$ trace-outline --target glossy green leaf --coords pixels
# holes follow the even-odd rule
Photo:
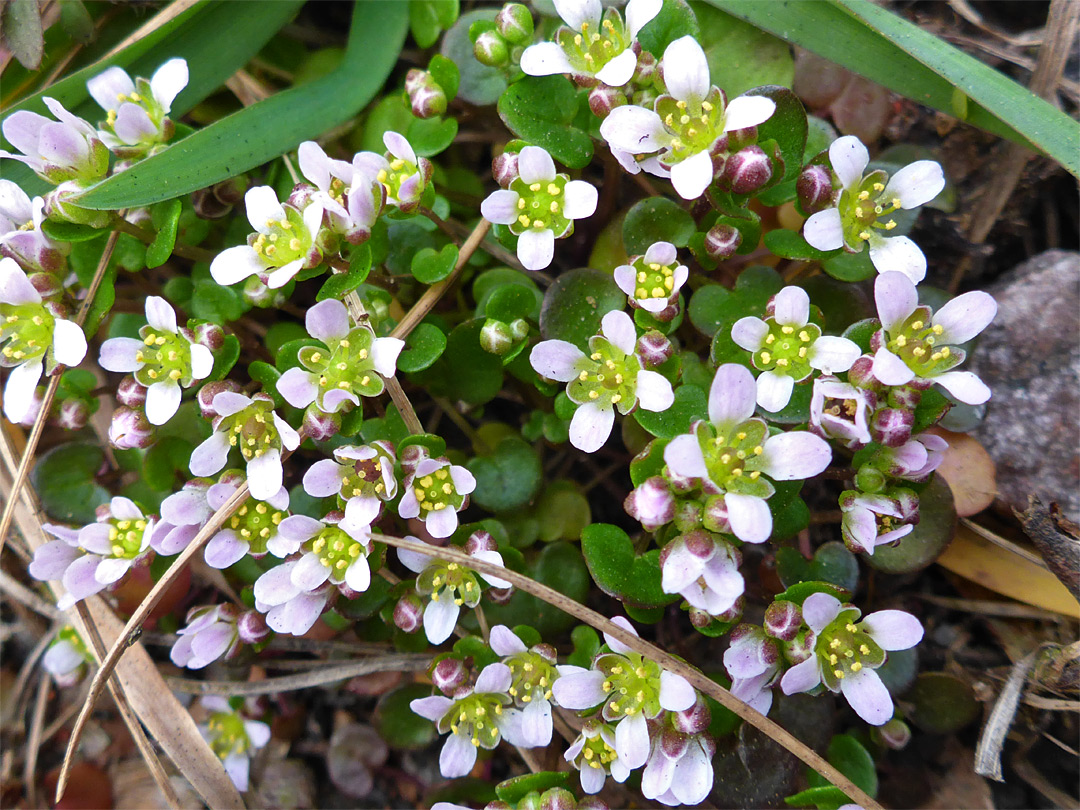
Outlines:
[[[674,201],[664,197],[649,197],[635,204],[626,215],[622,225],[623,242],[628,255],[643,255],[653,243],[661,241],[669,242],[680,248],[687,245],[695,230],[695,223],[690,214]]]
[[[696,14],[685,0],[666,0],[662,5],[658,14],[641,29],[637,38],[642,48],[655,56],[657,60],[661,59],[668,45],[675,40],[688,35],[698,38],[701,32]]]
[[[156,235],[146,251],[146,266],[151,269],[161,266],[170,257],[175,246],[179,221],[183,206],[179,198],[159,203],[151,207],[151,221],[156,231]]]
[[[421,323],[410,333],[406,340],[406,345],[398,359],[397,366],[400,371],[407,373],[413,373],[421,371],[431,366],[441,356],[447,345],[447,335],[432,323]]]
[[[835,254],[835,251],[821,251],[811,246],[800,233],[786,229],[777,229],[767,232],[764,236],[765,245],[773,254],[784,258],[806,260],[821,261]]]
[[[831,785],[808,788],[784,799],[785,803],[794,807],[814,807],[818,810],[836,810],[845,805],[851,803],[847,796],[839,789]]]
[[[565,772],[542,771],[542,772],[526,774],[503,781],[495,788],[497,796],[503,801],[515,805],[528,794],[532,792],[542,793],[553,787],[564,787],[569,779],[569,774]]]
[[[512,510],[528,503],[537,493],[542,477],[542,470],[539,457],[533,447],[517,436],[509,436],[501,441],[491,455],[480,456],[469,461],[466,466],[476,479],[476,488],[471,497],[477,505],[496,513]]]
[[[725,321],[725,314],[721,308],[731,296],[731,291],[726,288],[716,284],[707,284],[697,289],[690,298],[688,313],[691,323],[703,334],[711,338],[718,331]]]
[[[969,684],[953,675],[942,672],[924,672],[917,677],[914,685],[906,696],[914,708],[910,716],[912,722],[924,731],[934,734],[951,734],[972,723],[981,713],[980,705]]]
[[[571,168],[583,168],[591,161],[593,154],[593,140],[586,132],[572,125],[578,109],[579,99],[574,85],[563,75],[537,77],[528,76],[512,85],[500,96],[497,107],[500,118],[515,135],[547,150],[554,159]]]
[[[661,574],[659,560],[659,550],[655,549],[636,556],[630,537],[621,529],[610,524],[595,523],[587,527],[582,534],[582,551],[593,579],[604,592],[633,606],[645,608],[659,607],[678,600],[680,596],[665,593],[661,587]]]
[[[770,118],[758,126],[758,140],[760,144],[772,139],[779,147],[784,163],[784,173],[781,177],[773,176],[771,184],[795,180],[801,171],[808,130],[807,117],[801,101],[791,90],[782,86],[772,85],[752,89],[747,92],[747,96],[761,96],[769,98],[776,104],[776,110]]]
[[[695,386],[683,385],[674,390],[674,403],[667,410],[660,412],[648,411],[640,408],[633,414],[640,426],[654,436],[664,439],[671,439],[678,435],[688,432],[691,422],[707,417],[707,397],[705,391]]]
[[[42,223],[42,231],[51,238],[57,241],[72,243],[92,240],[102,235],[105,231],[86,225],[45,219]],[[6,164],[4,168],[6,169],[12,164]]]
[[[484,320],[471,320],[457,326],[449,335],[446,350],[431,370],[432,375],[437,375],[437,389],[440,394],[474,404],[480,404],[490,401],[500,392],[503,380],[502,358],[484,351],[480,344],[480,333],[484,324]]]
[[[61,445],[51,449],[39,457],[32,470],[30,479],[41,500],[45,513],[53,519],[80,525],[95,522],[95,507],[110,501],[109,492],[96,483],[94,476],[105,460],[101,447],[91,443],[76,442]]]
[[[366,280],[372,264],[372,258],[370,246],[366,243],[353,249],[350,256],[349,267],[346,272],[333,275],[323,284],[316,296],[317,301],[326,300],[332,298],[340,299],[347,293],[355,289]]]
[[[419,281],[425,284],[434,284],[444,279],[451,273],[458,258],[458,248],[452,244],[448,244],[438,251],[432,248],[423,248],[413,256],[411,264],[412,275]]]
[[[214,353],[214,366],[206,382],[222,380],[227,376],[239,358],[240,352],[240,344],[236,335],[226,334],[222,348]]]
[[[669,441],[665,439],[654,439],[630,463],[630,474],[631,480],[635,487],[639,485],[647,479],[654,476],[660,475],[665,465],[664,456],[664,451]]]
[[[481,64],[473,55],[473,43],[469,35],[470,26],[479,21],[493,26],[493,21],[499,10],[497,6],[489,5],[464,13],[442,38],[441,54],[455,64],[460,72],[459,96],[468,103],[479,106],[494,104],[509,84],[504,71]]]
[[[456,119],[435,117],[427,119],[414,118],[410,124],[406,135],[416,154],[422,157],[432,157],[442,152],[451,145],[458,132],[458,124]]]
[[[762,3],[758,0],[706,0],[711,4],[819,55],[915,101],[954,116],[965,112],[956,108],[957,90],[966,100],[966,122],[1023,145],[1031,145],[1063,164],[1075,176],[1080,176],[1080,135],[1075,121],[1006,76],[901,17],[866,0],[835,0],[811,3],[786,0]]]
[[[356,7],[346,55],[338,70],[305,86],[288,89],[224,118],[196,132],[157,155],[94,186],[78,200],[81,206],[96,209],[116,209],[142,205],[182,195],[244,172],[296,147],[301,141],[317,137],[356,113],[375,96],[393,67],[406,31],[408,7],[401,3],[372,0]]]
[[[588,346],[588,339],[599,332],[602,317],[610,311],[624,309],[626,297],[616,284],[610,274],[586,268],[563,272],[546,291],[540,315],[540,327],[542,336],[546,339],[560,339],[573,343],[583,350]]]
[[[389,744],[396,748],[408,750],[424,748],[437,737],[435,725],[430,721],[412,712],[409,704],[414,700],[429,697],[432,693],[432,687],[422,684],[410,684],[383,695],[379,700],[374,713],[374,725],[380,736]]]

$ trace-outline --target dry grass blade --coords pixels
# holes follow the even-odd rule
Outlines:
[[[508,581],[515,586],[572,615],[601,632],[608,634],[667,670],[684,678],[702,693],[712,698],[785,748],[834,785],[865,810],[883,810],[878,803],[823,758],[787,731],[737,698],[696,669],[614,623],[605,616],[518,572],[477,559],[456,548],[436,548],[422,542],[373,533],[372,540],[459,564],[483,574],[492,574]]]
[[[190,715],[168,689],[142,644],[134,644],[116,670],[116,680],[130,702],[131,714],[126,719],[136,726],[141,722],[209,806],[216,808],[243,808],[243,802],[217,757],[205,743]],[[16,457],[4,435],[0,434],[0,471],[8,473],[0,476],[1,489],[10,503],[15,503],[15,520],[20,532],[32,549],[47,543],[42,527],[42,521],[30,493],[26,491],[15,497],[11,485],[17,464]],[[100,598],[92,597],[85,601],[91,620],[107,644],[119,637],[122,624]],[[75,611],[68,615],[90,650],[95,649],[92,638]]]
[[[1000,757],[1003,744],[1014,717],[1027,675],[1034,664],[1038,650],[1030,653],[1014,664],[1007,680],[986,722],[976,750],[974,770],[977,774],[1004,783]]]
[[[30,733],[28,737],[23,781],[25,786],[28,805],[32,807],[37,805],[36,789],[36,773],[38,756],[43,737],[44,722],[50,688],[50,676],[48,672],[42,670],[31,722]]]

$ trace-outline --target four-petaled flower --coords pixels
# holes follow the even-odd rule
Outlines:
[[[503,657],[503,662],[510,668],[512,683],[508,691],[520,708],[521,735],[529,747],[547,746],[551,742],[553,726],[551,715],[552,686],[558,677],[555,650],[550,645],[540,644],[529,649],[512,630],[504,625],[497,625],[491,628],[489,643],[494,652]]]
[[[729,543],[701,529],[678,536],[662,549],[660,559],[662,578],[662,589],[665,593],[680,594],[691,606],[717,617],[730,610],[745,590],[745,582],[738,569],[741,559],[739,552]]]
[[[911,491],[898,490],[899,497],[882,494],[859,493],[848,489],[839,498],[842,515],[842,537],[850,549],[873,555],[876,546],[896,543],[914,529],[910,507]]]
[[[20,423],[34,404],[34,391],[44,371],[51,373],[57,364],[77,366],[85,356],[87,345],[82,329],[74,322],[55,317],[42,303],[42,298],[25,273],[12,258],[0,258],[0,344],[5,344],[0,352],[0,367],[10,369],[4,391],[3,408],[5,416],[14,423]]]
[[[133,157],[147,154],[155,147],[171,139],[175,127],[167,117],[174,99],[188,83],[189,73],[186,60],[174,57],[158,67],[150,81],[138,76],[134,81],[126,71],[115,65],[87,82],[88,91],[106,113],[107,117],[103,127],[98,133],[105,145],[120,157]]]
[[[63,270],[65,254],[70,251],[70,244],[56,242],[46,235],[42,229],[44,218],[44,200],[40,197],[31,198],[17,185],[10,180],[0,179],[0,255],[12,258],[29,270],[55,273]]]
[[[555,0],[556,10],[565,23],[555,34],[556,41],[539,43],[526,48],[520,59],[521,70],[528,75],[541,76],[569,73],[581,85],[591,85],[598,81],[612,87],[621,87],[631,80],[637,66],[637,55],[633,47],[639,31],[660,12],[662,0],[631,0],[626,6],[626,22],[616,8],[603,9],[600,0]]]
[[[199,726],[200,732],[212,750],[222,761],[223,767],[238,791],[245,792],[248,788],[250,761],[256,749],[262,748],[270,741],[271,727],[265,723],[245,718],[240,711],[233,709],[226,698],[219,696],[207,696],[199,699],[202,706],[210,712],[207,723]]]
[[[638,404],[647,411],[662,412],[674,403],[674,395],[670,382],[659,373],[643,369],[641,359],[635,352],[637,336],[633,320],[623,311],[611,311],[602,318],[601,334],[589,338],[590,355],[586,355],[571,343],[563,340],[548,340],[538,343],[531,352],[530,361],[533,368],[544,377],[568,383],[567,394],[572,401],[579,404],[570,424],[570,442],[583,452],[595,452],[607,441],[613,427],[615,406],[624,416]]]
[[[300,550],[303,554],[295,566],[289,570],[289,581],[298,593],[313,591],[328,581],[335,585],[344,584],[354,592],[361,593],[368,589],[371,579],[371,571],[367,556],[371,550],[370,525],[349,520],[347,516],[336,523],[326,519],[320,521],[303,515],[294,515],[283,520],[279,527],[280,536],[291,545],[290,554]],[[261,594],[256,586],[256,598],[271,605],[273,599],[265,589]]]
[[[614,272],[614,279],[621,290],[626,293],[632,307],[642,309],[654,315],[660,320],[671,320],[661,315],[677,301],[679,291],[688,278],[688,267],[678,263],[676,247],[668,242],[656,242],[649,247],[644,255],[633,257],[628,264],[617,267]],[[670,314],[674,318],[674,309]]]
[[[555,240],[573,234],[573,220],[586,218],[595,212],[598,196],[596,188],[586,181],[570,180],[568,175],[557,173],[551,156],[542,147],[529,146],[522,148],[517,161],[518,175],[507,188],[494,191],[481,204],[482,215],[491,222],[509,226],[511,232],[518,236],[517,256],[527,270],[542,270],[553,260]]]
[[[732,681],[730,692],[762,714],[767,714],[772,705],[773,695],[771,688],[779,676],[781,669],[780,655],[775,641],[767,637],[763,629],[753,625],[741,624],[732,631],[728,648],[723,658],[725,668]]]
[[[353,169],[375,178],[384,187],[386,204],[397,208],[406,213],[414,211],[419,207],[424,191],[433,174],[434,167],[426,158],[418,157],[405,137],[395,131],[387,131],[383,136],[383,142],[388,151],[385,156],[372,152],[362,152],[354,155]]]
[[[348,162],[329,158],[315,141],[304,141],[298,149],[298,160],[302,174],[318,188],[315,198],[324,208],[329,217],[331,230],[342,235],[350,243],[359,244],[368,239],[375,222],[382,211],[386,200],[386,189],[365,166],[358,166]]]
[[[718,155],[727,147],[726,133],[757,126],[770,118],[775,110],[775,102],[763,96],[740,96],[727,103],[723,91],[711,84],[708,64],[703,50],[694,37],[688,35],[668,44],[661,64],[668,93],[657,98],[652,109],[631,105],[616,107],[599,126],[601,133],[624,168],[634,173],[643,169],[656,176],[669,177],[678,194],[685,199],[696,199],[703,194],[715,176],[714,153]],[[640,156],[645,158],[639,163],[634,159]]]
[[[281,486],[276,493],[265,499],[249,499],[227,520],[219,531],[208,541],[204,551],[204,559],[212,568],[223,569],[229,567],[248,554],[257,559],[269,553],[283,559],[295,550],[293,543],[281,535],[280,525],[288,516],[289,498],[288,491]],[[223,476],[220,482],[210,487],[207,493],[207,503],[210,509],[216,512],[237,490],[242,479],[238,476]]]
[[[945,182],[941,166],[935,161],[921,160],[904,167],[886,181],[886,172],[878,170],[864,176],[870,158],[866,148],[856,136],[844,136],[833,142],[829,149],[830,162],[841,184],[834,206],[813,214],[804,225],[803,236],[812,247],[826,251],[843,247],[852,252],[861,252],[864,242],[870,245],[870,260],[879,273],[894,271],[901,272],[917,284],[926,275],[926,258],[917,245],[907,236],[886,237],[881,234],[896,227],[895,219],[884,219],[898,209],[914,209],[934,199],[944,188]]]
[[[316,241],[323,218],[323,206],[317,201],[312,201],[302,212],[290,204],[280,203],[274,190],[268,186],[256,186],[245,193],[245,204],[248,220],[257,233],[249,234],[248,244],[229,248],[217,255],[211,263],[210,270],[213,280],[222,285],[233,285],[251,276],[258,276],[260,281],[273,290],[284,286],[302,269],[316,267],[322,260],[322,253]]]
[[[443,458],[423,458],[406,477],[403,488],[404,492],[398,507],[399,515],[406,520],[419,517],[425,524],[428,532],[435,538],[447,538],[458,528],[458,512],[467,505],[469,495],[476,488],[476,480],[468,470]]]
[[[786,407],[790,400],[795,383],[807,379],[815,368],[826,373],[847,371],[860,355],[860,348],[852,341],[838,336],[823,336],[818,325],[809,323],[810,311],[809,296],[801,287],[785,287],[771,299],[767,307],[765,320],[750,316],[742,318],[733,325],[731,335],[735,343],[752,354],[753,365],[762,372],[756,380],[757,402],[764,410],[774,413]]]
[[[302,366],[288,369],[278,380],[278,391],[293,407],[304,408],[314,402],[319,409],[329,414],[360,403],[359,396],[377,396],[385,389],[383,378],[395,375],[397,358],[404,346],[403,340],[389,337],[378,338],[368,326],[351,326],[348,310],[340,300],[328,299],[310,308],[305,317],[305,325],[310,335],[325,344],[326,348],[307,346],[299,349],[298,358]]]
[[[135,503],[125,497],[112,497],[108,506],[99,507],[98,521],[77,530],[46,523],[43,528],[58,539],[47,543],[36,550],[29,568],[30,575],[39,580],[61,580],[66,592],[57,603],[60,610],[67,610],[77,602],[99,592],[123,578],[136,562],[153,553],[149,546],[155,523],[154,517],[147,517]]]
[[[170,658],[176,666],[199,670],[222,657],[231,657],[239,647],[240,641],[237,625],[238,611],[234,606],[226,604],[214,606],[194,608],[188,614],[187,625],[177,631],[179,637],[170,651]]]
[[[941,384],[955,399],[970,405],[982,404],[990,398],[991,391],[974,373],[950,370],[963,362],[966,353],[957,346],[973,339],[991,323],[997,312],[997,304],[989,294],[981,291],[968,292],[950,301],[934,314],[926,305],[919,305],[916,287],[904,273],[888,272],[878,276],[875,282],[875,299],[882,329],[874,334],[871,345],[874,351],[873,374],[878,381],[889,386]]]
[[[811,657],[789,669],[781,680],[781,689],[788,695],[809,691],[823,683],[830,691],[842,693],[856,713],[869,724],[881,726],[893,716],[893,703],[888,690],[875,670],[885,662],[887,652],[909,649],[919,643],[923,635],[923,627],[913,615],[900,610],[884,610],[871,613],[859,622],[861,611],[850,605],[842,605],[833,595],[817,593],[808,596],[802,607],[803,620],[815,635],[814,653]]]
[[[642,774],[641,787],[643,796],[648,799],[654,799],[668,806],[692,806],[703,802],[712,788],[714,776],[712,762],[716,744],[708,731],[711,715],[703,699],[699,698],[689,710],[667,713],[652,728],[652,748],[649,759]]]
[[[45,96],[42,100],[57,121],[27,110],[20,110],[7,117],[2,124],[3,135],[22,155],[0,150],[0,156],[17,160],[25,164],[43,179],[54,184],[72,181],[81,186],[90,185],[104,177],[108,171],[109,151],[90,124],[69,112],[54,99]]]
[[[148,324],[139,329],[140,340],[122,337],[107,339],[101,346],[99,362],[106,370],[125,373],[133,373],[139,384],[147,388],[145,407],[147,419],[154,425],[162,425],[169,421],[179,408],[183,388],[190,388],[196,381],[206,378],[213,369],[214,359],[210,349],[195,340],[195,335],[190,329],[178,327],[175,312],[165,299],[157,296],[149,296],[145,303],[145,313]]]
[[[42,665],[59,687],[65,688],[74,684],[84,676],[88,665],[93,663],[94,659],[76,631],[70,626],[65,626],[59,632],[56,638],[46,651],[42,657]]]
[[[852,450],[872,442],[868,420],[877,403],[877,396],[866,389],[860,388],[830,376],[814,379],[810,410],[809,429],[822,437],[836,439]]]
[[[250,492],[253,498],[266,501],[274,497],[281,488],[283,479],[281,449],[296,450],[301,438],[273,409],[273,401],[268,395],[258,394],[251,398],[231,391],[223,391],[214,396],[213,405],[216,414],[214,433],[193,451],[189,467],[193,476],[206,477],[215,474],[225,466],[230,447],[238,447],[247,463],[247,474]]]
[[[766,501],[776,491],[764,475],[778,481],[809,478],[823,471],[831,459],[831,448],[822,438],[807,432],[788,432],[769,437],[766,422],[753,416],[757,396],[756,383],[750,371],[742,365],[725,364],[718,369],[711,386],[708,405],[709,420],[695,422],[691,433],[678,436],[665,448],[664,459],[671,471],[680,476],[702,479],[705,492],[723,494],[732,533],[745,542],[762,543],[772,534],[772,516]]]
[[[584,723],[579,735],[564,754],[564,759],[574,765],[580,772],[579,778],[583,792],[596,795],[602,789],[608,774],[619,783],[624,782],[632,770],[617,752],[615,742],[615,731],[611,725],[596,718],[591,718]]]
[[[512,701],[507,692],[513,682],[509,667],[501,663],[487,665],[480,673],[473,688],[461,690],[454,699],[439,695],[413,700],[409,706],[415,714],[435,722],[439,733],[451,732],[440,753],[440,772],[444,778],[455,778],[467,775],[475,764],[478,748],[493,749],[505,735],[512,744],[519,744],[507,722],[504,708]]]
[[[396,457],[391,443],[382,439],[367,445],[356,446],[346,445],[334,449],[334,459],[323,459],[312,465],[304,475],[303,482],[305,492],[313,497],[323,498],[337,494],[344,507],[346,516],[360,522],[373,523],[379,516],[383,502],[392,500],[397,494],[398,484],[394,469]]]

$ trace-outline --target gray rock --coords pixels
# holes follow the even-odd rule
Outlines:
[[[1070,520],[1080,521],[1080,313],[1080,253],[1052,249],[1034,257],[1009,272],[988,290],[998,302],[999,312],[993,324],[983,334],[969,366],[994,390],[985,419],[974,433],[996,463],[999,496],[1015,509],[1026,509],[1029,493],[1037,492],[1047,501],[1056,501]]]

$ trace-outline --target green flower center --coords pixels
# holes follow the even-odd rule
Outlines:
[[[117,94],[116,107],[106,110],[106,128],[115,134],[115,126],[119,107],[126,103],[134,103],[145,111],[158,132],[151,136],[142,136],[142,140],[147,143],[161,142],[162,138],[161,130],[165,115],[164,110],[154,97],[150,83],[144,78],[135,79],[136,90],[128,94]]]
[[[447,467],[442,467],[434,472],[421,478],[414,479],[413,484],[415,495],[422,511],[439,511],[448,507],[456,509],[460,509],[465,497],[459,494]]]
[[[849,421],[854,421],[856,415],[858,410],[858,400],[854,399],[841,399],[825,397],[823,403],[822,408],[824,413],[830,414],[835,417],[842,417]]]
[[[884,194],[887,175],[879,170],[868,175],[852,188],[842,190],[837,206],[841,217],[845,243],[849,246],[853,247],[871,239],[875,228],[887,232],[892,230],[898,225],[892,218],[883,219],[901,207],[899,198],[887,199]]]
[[[809,349],[821,334],[820,328],[813,324],[807,324],[798,328],[791,325],[778,325],[773,317],[765,320],[770,330],[765,338],[763,347],[753,355],[753,362],[756,368],[793,377],[796,381],[804,379],[812,373],[808,358]]]
[[[636,272],[634,298],[639,299],[662,299],[666,300],[671,297],[674,287],[674,267],[655,263],[646,264],[643,256],[632,264]]]
[[[617,760],[617,753],[604,739],[602,735],[598,734],[594,737],[586,739],[578,758],[579,767],[586,766],[597,769],[606,769],[612,761]]]
[[[260,456],[270,449],[281,449],[280,436],[273,420],[273,403],[262,400],[255,400],[251,405],[239,412],[223,419],[219,429],[228,432],[230,445],[239,448],[247,461]]]
[[[854,623],[858,613],[849,609],[842,612],[819,636],[815,648],[821,666],[824,682],[832,689],[838,688],[840,681],[866,668],[875,669],[885,661],[885,653],[871,637]]]
[[[229,520],[229,527],[250,545],[250,554],[266,554],[266,544],[277,532],[277,527],[287,514],[262,501],[248,501]]]
[[[629,717],[644,711],[647,716],[654,716],[660,709],[659,700],[661,669],[656,663],[644,660],[638,653],[627,653],[623,655],[613,655],[601,656],[596,665],[605,675],[603,689],[608,693],[607,712],[613,718],[621,716]]]
[[[419,173],[418,165],[399,158],[388,156],[389,164],[389,169],[381,169],[378,173],[376,179],[386,188],[388,200],[401,200],[401,188],[405,181]],[[417,195],[423,188],[423,184],[416,188]]]
[[[527,184],[519,177],[511,181],[510,190],[518,193],[518,219],[509,226],[512,233],[519,235],[530,229],[539,231],[550,229],[557,237],[563,235],[571,226],[571,220],[564,215],[565,201],[565,187],[569,178],[564,174],[557,174],[554,180]]]
[[[141,551],[142,540],[147,523],[144,519],[131,520],[127,519],[121,520],[109,519],[110,526],[109,539],[113,558],[133,559],[139,555]]]
[[[381,498],[386,496],[386,489],[383,479],[383,471],[384,457],[376,456],[370,459],[357,461],[352,465],[352,472],[347,473],[343,478],[340,493],[346,500],[350,498],[373,495]]]
[[[496,719],[504,713],[500,696],[490,693],[472,694],[455,702],[448,714],[451,733],[471,738],[473,746],[491,749],[499,742],[500,734]]]
[[[258,233],[251,242],[251,246],[266,267],[281,267],[306,256],[312,245],[312,239],[305,226],[301,212],[292,206],[284,205],[285,217],[279,220],[266,220],[267,233]]]
[[[140,384],[148,387],[154,383],[169,379],[178,382],[191,376],[191,350],[190,343],[179,335],[166,331],[159,331],[147,325],[140,330],[140,334],[143,338],[144,348],[139,349],[136,354],[136,360],[143,365],[134,374]]]
[[[371,350],[375,338],[371,331],[361,326],[350,331],[347,336],[339,341],[331,341],[329,351],[316,347],[305,347],[300,350],[299,360],[308,370],[319,375],[319,404],[327,392],[335,388],[366,396],[376,396],[384,390],[384,382],[375,371]]]
[[[664,157],[664,163],[674,164],[700,152],[709,150],[722,135],[726,116],[723,99],[719,89],[713,86],[705,100],[692,99],[688,101],[679,100],[666,95],[657,99],[655,109],[671,138],[669,149],[670,155]]]
[[[66,626],[59,631],[55,644],[64,641],[69,643],[88,661],[92,660],[87,647],[75,629],[70,626]]]
[[[424,570],[417,579],[417,591],[424,594],[430,594],[432,601],[443,599],[452,599],[456,605],[474,607],[479,601],[482,589],[474,572],[457,564],[440,561]]]
[[[539,654],[527,651],[515,654],[504,661],[511,671],[512,683],[508,693],[523,703],[529,703],[535,698],[552,699],[551,683],[559,676],[554,666]]]
[[[311,542],[311,549],[318,557],[324,566],[331,570],[333,576],[337,578],[343,578],[346,571],[351,564],[367,551],[363,543],[354,539],[343,530],[335,526],[329,526],[320,531]]]
[[[773,494],[774,490],[771,484],[760,476],[763,463],[764,443],[768,433],[765,423],[757,419],[751,419],[736,426],[726,435],[718,434],[715,427],[706,423],[699,427],[697,435],[711,482],[723,491],[768,498]]]
[[[620,412],[626,413],[636,401],[636,379],[642,365],[636,355],[627,355],[604,337],[598,336],[590,340],[591,355],[578,361],[579,376],[568,384],[567,393],[571,400],[577,403],[593,402],[601,406],[619,405]]]
[[[583,22],[579,34],[564,25],[557,34],[557,41],[565,53],[571,65],[579,72],[586,75],[595,75],[611,60],[625,51],[630,44],[630,38],[621,16],[616,9],[609,9],[598,28],[588,21]]]
[[[210,746],[214,753],[222,760],[233,754],[246,752],[250,746],[250,741],[242,718],[233,712],[216,712],[210,716],[208,723],[210,734]]]
[[[20,363],[43,356],[52,343],[55,319],[42,304],[28,303],[19,305],[0,304],[0,343],[8,341],[2,352],[3,357],[10,362],[4,364]]]
[[[930,323],[930,309],[925,307],[919,307],[900,327],[896,332],[890,334],[887,348],[902,359],[918,377],[929,377],[958,365],[964,358],[963,351],[947,345],[939,345],[940,336],[944,333],[944,327]]]

